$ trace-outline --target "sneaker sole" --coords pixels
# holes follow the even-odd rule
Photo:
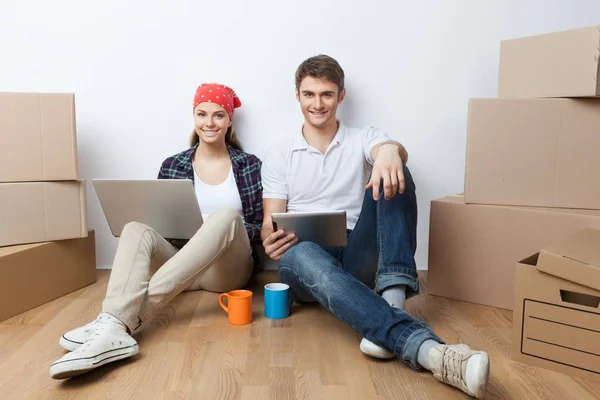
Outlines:
[[[136,344],[132,346],[120,349],[113,350],[99,356],[93,357],[86,359],[77,359],[65,361],[58,364],[53,364],[50,369],[50,376],[54,379],[65,379],[85,373],[109,363],[131,357],[139,353],[139,346]]]
[[[83,343],[76,342],[68,339],[63,335],[60,339],[59,341],[59,345],[66,350],[70,351],[74,351],[78,349]]]

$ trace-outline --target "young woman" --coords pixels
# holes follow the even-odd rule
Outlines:
[[[160,169],[158,179],[192,179],[205,222],[195,235],[186,243],[179,245],[162,237],[150,227],[133,221],[125,226],[120,239],[101,312],[93,322],[63,334],[59,344],[70,352],[52,364],[50,374],[52,378],[63,379],[84,373],[107,363],[133,356],[139,352],[136,340],[132,337],[143,330],[158,311],[184,290],[204,290],[223,292],[243,287],[251,276],[254,267],[252,245],[261,243],[260,234],[263,216],[262,205],[261,162],[256,156],[243,152],[232,127],[233,110],[242,104],[232,89],[224,85],[210,83],[199,86],[194,96],[193,109],[195,128],[190,140],[190,148],[165,160]]]

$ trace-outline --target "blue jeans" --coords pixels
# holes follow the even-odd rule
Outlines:
[[[415,262],[417,213],[415,186],[408,168],[404,167],[406,186],[404,194],[398,194],[389,200],[384,199],[382,186],[380,201],[373,201],[372,190],[366,191],[360,215],[354,230],[349,231],[347,247],[323,247],[311,242],[302,242],[286,251],[280,262],[279,269],[281,280],[292,288],[296,299],[301,302],[312,302],[317,301],[338,318],[372,342],[393,352],[396,356],[418,370],[417,355],[420,344],[429,339],[441,342],[426,323],[416,319],[402,310],[391,307],[378,293],[393,285],[407,285],[407,298],[419,293],[419,285]]]

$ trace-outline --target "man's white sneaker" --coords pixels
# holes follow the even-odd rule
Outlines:
[[[429,361],[432,373],[439,380],[460,389],[471,396],[478,398],[482,398],[486,390],[487,384],[489,377],[489,370],[490,366],[489,357],[485,352],[471,350],[467,345],[448,345],[438,344],[429,351]]]
[[[95,326],[91,335],[79,348],[65,355],[53,363],[50,369],[50,376],[55,379],[64,379],[84,373],[108,363],[130,357],[138,353],[139,349],[136,341],[127,333],[124,325],[116,318],[108,314],[108,317],[104,316]]]
[[[64,334],[59,341],[60,346],[69,351],[73,351],[80,347],[84,343],[94,334],[96,328],[112,318],[116,318],[111,315],[102,311],[96,318],[95,320],[83,326],[74,329]]]
[[[384,348],[379,346],[363,337],[360,343],[360,349],[363,353],[375,358],[384,359],[390,359],[395,357],[394,353]]]
[[[390,359],[395,358],[395,354],[392,352],[384,348],[379,346],[365,338],[363,338],[360,343],[360,348],[361,352],[372,357],[382,359]],[[402,307],[395,306],[386,299],[392,308],[396,308],[403,309],[404,303],[401,303]]]

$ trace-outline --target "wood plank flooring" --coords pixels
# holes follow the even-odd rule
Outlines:
[[[461,392],[440,383],[428,373],[417,373],[399,361],[378,361],[363,355],[359,350],[359,336],[319,306],[294,306],[292,317],[281,321],[267,320],[263,314],[262,284],[279,280],[276,271],[258,274],[251,285],[255,290],[253,324],[245,326],[231,326],[217,302],[217,294],[205,292],[184,293],[162,311],[138,339],[141,353],[134,358],[107,365],[87,374],[65,381],[53,381],[48,374],[50,364],[65,353],[57,343],[63,332],[91,321],[100,310],[110,271],[98,271],[98,283],[0,323],[0,399],[243,399],[345,399],[463,399],[468,397]],[[463,342],[488,352],[492,360],[491,378],[486,399],[570,399],[587,400],[600,399],[600,384],[511,361],[511,312],[427,295],[426,273],[421,273],[423,294],[407,301],[407,311],[430,323],[438,335],[448,342]]]

